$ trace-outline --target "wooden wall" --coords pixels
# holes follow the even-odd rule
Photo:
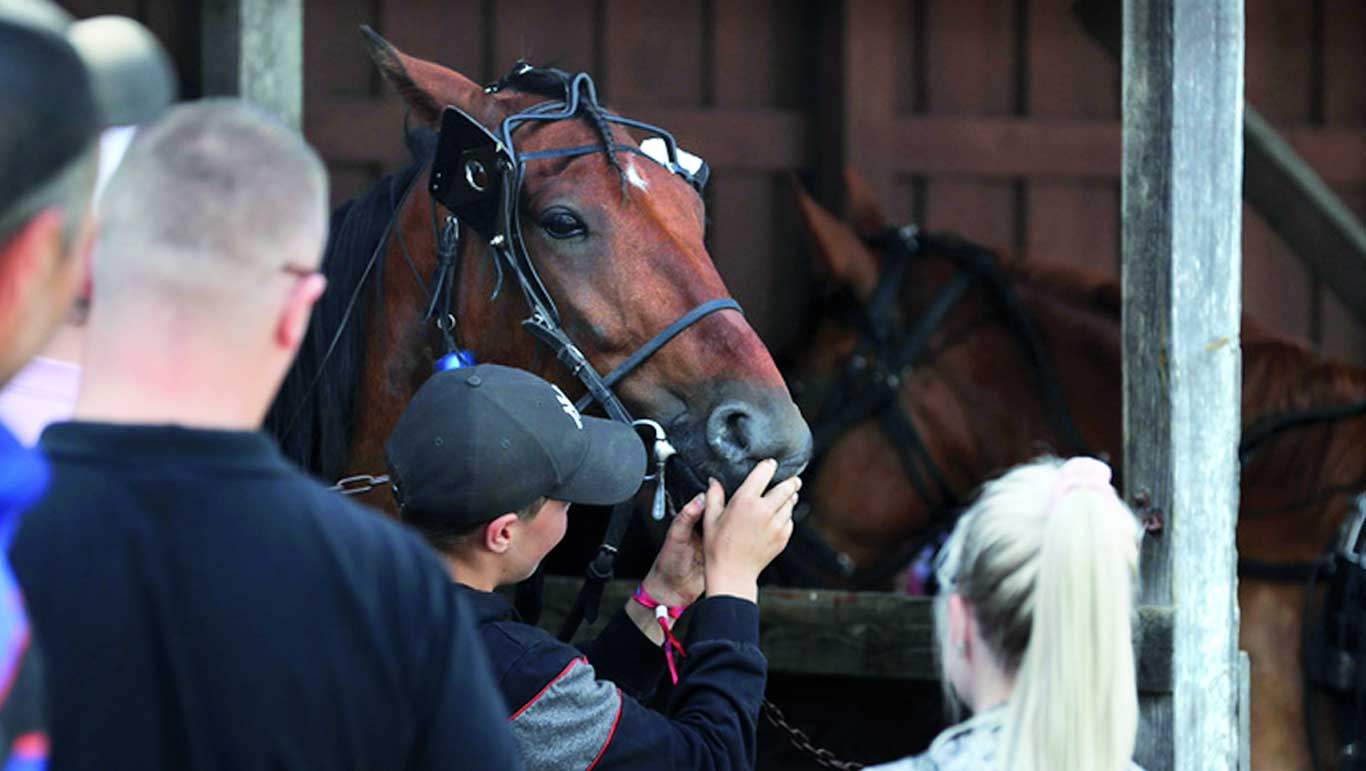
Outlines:
[[[617,111],[662,124],[712,164],[709,243],[719,268],[761,334],[775,349],[790,344],[812,278],[785,182],[787,171],[796,171],[828,203],[838,203],[838,170],[848,164],[869,178],[894,217],[960,233],[1034,260],[1118,271],[1119,64],[1086,35],[1063,0],[523,0],[309,0],[305,8],[306,133],[332,167],[336,200],[355,194],[379,174],[403,162],[399,99],[384,88],[365,54],[357,28],[366,22],[411,54],[445,63],[480,81],[495,78],[519,58],[593,72],[601,93]],[[1366,3],[1358,0],[1247,0],[1247,96],[1362,217],[1366,215]],[[1244,212],[1244,303],[1252,317],[1334,354],[1366,365],[1366,332],[1253,212]],[[142,16],[177,49],[187,83],[195,80],[196,3],[165,0],[68,0],[77,14],[112,11]]]

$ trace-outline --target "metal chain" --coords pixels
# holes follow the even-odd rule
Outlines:
[[[366,493],[390,482],[390,475],[378,475],[360,474],[342,478],[328,489],[348,496]]]
[[[840,760],[828,749],[816,746],[806,733],[790,723],[780,709],[766,698],[761,702],[761,712],[767,721],[785,733],[791,745],[814,760],[820,767],[842,771],[859,771],[866,767],[862,763]]]

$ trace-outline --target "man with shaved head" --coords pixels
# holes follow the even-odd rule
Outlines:
[[[14,542],[12,557],[46,654],[54,765],[67,768],[138,769],[338,769],[517,768],[519,764],[481,648],[439,562],[420,541],[395,523],[328,490],[286,462],[258,427],[301,341],[325,281],[317,271],[326,233],[327,178],[321,162],[294,131],[239,101],[217,99],[179,107],[139,133],[101,199],[104,230],[95,251],[85,377],[72,422],[50,426],[40,440],[53,465],[53,491],[30,512]]]

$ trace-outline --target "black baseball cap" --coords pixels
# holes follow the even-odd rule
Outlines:
[[[646,462],[643,442],[629,425],[581,415],[559,388],[528,372],[498,365],[486,364],[435,373],[415,394],[385,445],[391,478],[402,515],[417,515],[451,524],[474,524],[527,507],[542,497],[588,505],[612,505],[632,497],[642,483]]]
[[[48,0],[0,0],[0,129],[0,221],[87,150],[104,127],[147,122],[175,99],[176,81],[168,55],[149,30],[131,19],[119,16],[103,16],[77,21]]]

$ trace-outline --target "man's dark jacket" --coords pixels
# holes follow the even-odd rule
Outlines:
[[[10,552],[45,658],[53,769],[217,770],[350,769],[507,769],[521,766],[469,614],[433,553],[411,533],[380,515],[327,490],[286,462],[262,433],[80,423],[50,426],[40,441],[54,472],[47,496],[27,513]]]

